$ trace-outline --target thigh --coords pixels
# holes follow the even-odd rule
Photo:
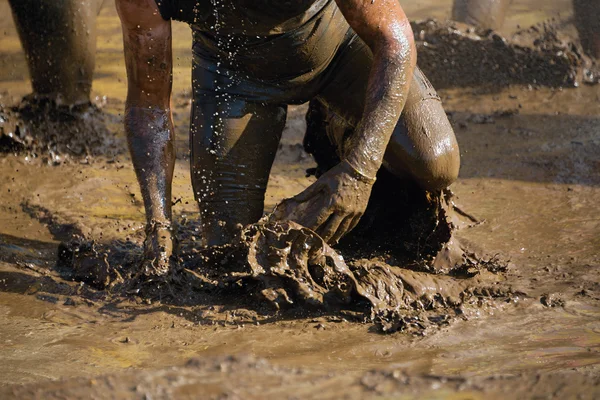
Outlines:
[[[412,179],[428,190],[435,190],[445,187],[455,179],[458,173],[459,163],[458,147],[454,133],[443,108],[439,97],[418,66],[414,72],[410,89],[404,109],[391,138],[384,159],[384,166],[395,175]],[[328,110],[327,128],[330,139],[336,146],[340,155],[344,139],[350,135],[362,116],[366,90],[372,63],[372,56],[370,50],[359,38],[355,38],[340,58],[333,77],[319,95],[318,100],[324,104]]]
[[[276,153],[286,117],[286,106],[252,102],[229,96],[213,87],[210,74],[206,73],[193,76],[199,83],[199,89],[195,90],[190,131],[191,163],[192,184],[195,196],[200,206],[204,240],[207,245],[224,244],[232,237],[238,224],[244,225],[255,222],[262,216],[265,192],[271,167]]]

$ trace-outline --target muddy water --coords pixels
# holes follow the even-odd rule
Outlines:
[[[445,90],[441,94],[456,130],[463,157],[461,179],[454,186],[459,205],[484,223],[461,231],[460,237],[486,254],[510,260],[509,270],[501,277],[520,294],[507,303],[481,306],[420,338],[401,333],[385,336],[374,333],[368,325],[325,316],[271,318],[247,309],[212,301],[189,307],[141,299],[123,300],[62,278],[53,268],[59,242],[78,232],[101,241],[128,240],[136,247],[142,238],[143,209],[134,174],[126,155],[52,167],[23,157],[3,156],[0,160],[0,355],[0,381],[3,385],[37,383],[63,378],[90,377],[133,369],[140,373],[185,363],[190,357],[216,357],[231,354],[248,354],[267,359],[272,365],[309,370],[312,378],[338,375],[364,383],[367,370],[397,370],[416,379],[423,374],[483,379],[475,387],[492,387],[487,377],[520,375],[510,386],[524,388],[540,373],[556,382],[577,382],[582,392],[593,398],[592,382],[580,377],[598,375],[600,362],[600,172],[600,87],[584,86],[576,90],[515,87],[494,91],[478,88]],[[189,29],[176,24],[174,105],[178,155],[174,186],[174,211],[179,222],[198,218],[189,183],[187,140],[189,104]],[[93,92],[104,111],[110,115],[109,128],[122,136],[120,121],[125,91],[119,27],[113,6],[109,3],[100,14],[97,69]],[[299,146],[303,131],[302,108],[292,110],[267,193],[267,209],[310,183],[303,170],[314,165]],[[25,64],[5,1],[0,1],[0,90],[4,103],[28,93]],[[568,21],[570,13],[569,1],[553,1],[553,7],[537,7],[544,2],[519,0],[511,10],[505,31],[537,22],[558,12]],[[450,1],[407,3],[408,15],[445,17],[450,11]],[[243,365],[230,376],[244,380],[255,375],[254,369]],[[287,370],[263,385],[271,388],[278,382],[294,382]],[[442,387],[436,395],[449,397],[461,388]],[[430,393],[432,384],[415,385],[414,393]],[[362,393],[363,384],[349,388],[349,393]],[[383,386],[382,393],[395,393],[392,386]],[[308,383],[298,385],[313,395]],[[534,389],[543,394],[551,386]]]

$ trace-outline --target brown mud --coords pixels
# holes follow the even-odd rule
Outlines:
[[[94,157],[91,163],[63,163],[54,167],[10,154],[0,157],[0,380],[2,398],[45,397],[198,397],[280,398],[294,394],[305,397],[505,398],[509,397],[596,398],[600,360],[600,195],[599,86],[581,85],[577,90],[522,85],[454,88],[440,91],[462,149],[461,179],[452,187],[455,203],[481,223],[457,231],[458,242],[487,260],[510,261],[506,270],[481,268],[472,287],[502,287],[505,298],[492,291],[469,294],[471,303],[460,306],[460,315],[440,304],[419,316],[434,316],[431,329],[412,329],[381,336],[371,324],[360,323],[370,308],[351,307],[339,313],[296,307],[275,312],[270,301],[247,295],[261,292],[265,286],[229,288],[205,277],[215,276],[199,269],[180,272],[189,285],[160,282],[145,292],[136,287],[124,296],[117,287],[97,289],[116,278],[90,284],[75,281],[71,270],[57,266],[59,245],[76,235],[86,241],[94,239],[98,255],[117,258],[124,265],[136,266],[143,240],[143,207],[131,163],[124,151],[113,158]],[[175,170],[173,208],[177,223],[186,238],[182,252],[189,255],[200,241],[196,209],[190,186],[187,130],[189,123],[189,34],[186,27],[175,25],[175,88],[173,104],[178,156]],[[115,10],[108,6],[99,16],[99,48],[94,97],[109,96],[103,109],[108,129],[123,139],[124,70]],[[313,182],[304,172],[315,165],[302,148],[305,107],[292,108],[269,183],[266,210]],[[28,92],[25,64],[5,2],[0,0],[0,21],[5,33],[0,38],[0,88],[18,99]],[[528,26],[547,19],[546,2],[523,1],[509,11],[506,27]],[[431,272],[417,267],[402,270],[402,284],[410,302],[426,293],[408,290],[412,274]],[[443,16],[442,7],[450,11],[450,1],[407,6],[429,15]],[[371,254],[359,254],[373,270],[381,261],[393,266],[391,257],[372,260]],[[431,285],[438,294],[447,290],[442,282],[449,273],[442,271]],[[348,261],[347,268],[359,271],[363,264]],[[568,17],[568,1],[556,5]],[[342,252],[355,249],[352,241],[338,249]],[[461,286],[451,285],[452,299]]]
[[[573,87],[582,83],[593,84],[600,82],[600,67],[595,60],[586,56],[575,34],[559,30],[560,21],[556,20],[544,22],[516,32],[509,38],[504,37],[496,31],[478,28],[458,22],[439,22],[434,19],[412,23],[417,45],[419,65],[436,88],[479,86],[504,87],[513,84],[558,87]]]
[[[154,399],[195,398],[219,399],[224,398],[241,398],[248,399],[289,397],[293,393],[293,398],[324,399],[433,398],[488,399],[529,398],[533,392],[539,398],[568,398],[593,399],[600,394],[600,377],[550,374],[522,376],[501,376],[490,378],[465,378],[434,375],[415,376],[400,370],[370,371],[357,376],[341,373],[317,374],[309,370],[274,366],[265,360],[251,357],[218,357],[216,358],[192,359],[183,366],[157,371],[131,372],[117,376],[111,375],[91,379],[82,378],[51,383],[8,388],[0,391],[4,398],[85,399],[89,398],[104,399],[150,398]],[[583,395],[577,390],[579,386],[593,388]]]
[[[164,303],[192,306],[210,299],[253,309],[267,318],[293,313],[306,315],[351,316],[356,322],[373,322],[380,332],[389,333],[404,331],[422,335],[427,328],[446,325],[454,318],[461,318],[467,307],[480,307],[482,301],[510,301],[520,294],[501,284],[502,278],[496,274],[507,271],[507,265],[496,258],[484,261],[461,247],[454,234],[458,217],[451,202],[452,194],[448,191],[438,196],[426,195],[430,202],[409,208],[396,201],[396,212],[385,212],[371,221],[363,222],[343,242],[338,250],[332,248],[316,233],[296,223],[272,221],[270,216],[241,230],[231,242],[225,245],[203,248],[190,238],[195,234],[188,227],[180,226],[177,233],[181,246],[170,274],[155,277],[145,276],[135,246],[124,243],[104,243],[84,238],[80,232],[72,232],[75,239],[59,245],[56,271],[62,278],[85,283],[115,299],[127,300],[132,293],[149,301],[159,299]],[[388,198],[375,191],[369,205]],[[371,210],[365,219],[374,218]],[[385,226],[377,218],[388,220]],[[419,210],[420,216],[413,215],[413,210]]]
[[[29,158],[34,159],[39,158],[43,163],[59,164],[68,160],[83,161],[102,155],[110,158],[124,151],[122,143],[107,129],[105,120],[110,117],[105,115],[95,104],[85,104],[74,106],[61,106],[51,99],[28,96],[15,106],[5,105],[1,101],[10,96],[0,95],[0,153],[5,153],[23,154]]]

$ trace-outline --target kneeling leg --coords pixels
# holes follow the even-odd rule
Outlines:
[[[242,100],[218,98],[213,94],[195,96],[190,133],[192,187],[200,208],[203,242],[205,246],[221,245],[230,241],[236,232],[238,225],[244,225],[256,222],[262,217],[264,206],[264,197],[269,175],[286,119],[286,106],[247,102]]]
[[[459,150],[453,129],[445,113],[440,100],[432,86],[420,70],[416,68],[403,112],[388,145],[383,163],[384,167],[398,177],[413,180],[424,189],[430,191],[437,191],[445,188],[457,179],[460,166]],[[339,158],[343,152],[344,142],[361,118],[368,75],[370,68],[370,54],[360,41],[352,44],[347,57],[347,64],[326,89],[313,104],[308,116],[310,126],[306,143],[310,152],[316,155],[317,161],[327,159],[324,153],[322,138],[316,141],[314,135],[320,126],[325,131]],[[321,125],[315,118],[325,119]],[[346,71],[352,71],[347,76]]]
[[[408,98],[401,118],[398,123],[388,146],[384,159],[384,166],[391,172],[398,176],[408,173],[421,187],[429,191],[437,191],[446,188],[457,179],[460,166],[460,158],[459,149],[453,129],[446,115],[440,99],[427,79],[418,68],[414,74]]]

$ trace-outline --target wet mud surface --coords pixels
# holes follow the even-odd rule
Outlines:
[[[0,154],[22,154],[32,159],[38,159],[43,162],[56,165],[69,160],[84,161],[96,156],[105,156],[110,158],[124,151],[123,145],[106,126],[106,119],[111,117],[104,114],[96,105],[88,104],[73,107],[59,106],[54,102],[48,99],[39,99],[32,96],[25,98],[16,105],[10,105],[10,96],[6,95],[0,95]]]
[[[312,234],[294,226],[275,229],[266,224],[246,231],[245,242],[219,253],[202,254],[197,211],[190,188],[187,131],[189,123],[189,60],[182,49],[189,44],[186,30],[175,25],[177,58],[173,104],[178,156],[175,170],[173,208],[182,241],[180,268],[171,280],[125,286],[135,274],[143,242],[143,207],[131,163],[123,146],[115,156],[91,156],[88,162],[44,163],[11,153],[0,158],[0,398],[44,397],[99,398],[238,397],[242,398],[319,397],[495,398],[540,396],[546,398],[597,398],[600,351],[600,163],[600,95],[598,84],[566,89],[539,86],[511,85],[452,87],[440,91],[461,147],[462,165],[460,180],[452,187],[454,204],[468,216],[458,214],[456,242],[478,257],[462,268],[435,267],[436,263],[413,263],[388,249],[401,248],[404,255],[422,254],[422,241],[405,241],[409,228],[369,240],[361,231],[334,250],[344,256],[345,269]],[[122,140],[123,86],[124,72],[114,9],[108,8],[100,15],[99,52],[95,96],[108,98],[102,109],[107,129]],[[265,211],[311,184],[304,171],[316,165],[301,147],[306,107],[292,108],[269,183]],[[271,267],[291,264],[280,252],[253,253],[249,250],[292,248],[293,237],[320,250],[323,261],[299,258],[307,287],[290,287],[288,270]],[[0,14],[7,33],[0,40],[5,45],[0,64],[11,71],[0,84],[18,102],[26,93],[25,76],[15,74],[12,60],[21,60],[10,23]],[[370,319],[380,299],[407,318]],[[88,261],[73,268],[71,246],[76,238]],[[323,282],[323,276],[336,276],[335,271],[346,271],[337,282]],[[375,291],[360,295],[358,285]],[[394,286],[381,285],[393,274]],[[423,253],[436,255],[440,248],[430,248]],[[75,274],[92,268],[93,275]],[[382,201],[380,209],[393,207]],[[221,268],[209,269],[216,261]],[[402,200],[396,191],[391,198]],[[0,11],[8,7],[0,1]]]
[[[184,366],[164,370],[130,373],[119,376],[104,376],[92,379],[80,379],[43,385],[30,385],[0,390],[5,398],[33,397],[82,399],[91,397],[103,399],[148,398],[166,399],[175,398],[195,398],[199,396],[210,399],[227,398],[276,398],[287,397],[294,392],[294,398],[346,399],[404,398],[434,398],[454,394],[455,398],[482,399],[529,398],[532,393],[541,398],[571,398],[592,399],[600,394],[600,381],[599,377],[570,375],[501,376],[490,378],[475,378],[471,379],[433,375],[421,376],[412,376],[400,370],[373,371],[357,376],[340,373],[331,373],[325,376],[307,370],[276,367],[265,360],[249,357],[223,357],[204,359],[192,359]],[[582,396],[574,387],[592,387],[590,391]]]

